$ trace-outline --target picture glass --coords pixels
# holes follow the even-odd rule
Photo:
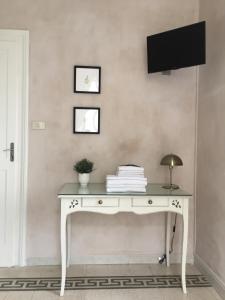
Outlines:
[[[99,131],[99,110],[97,109],[85,109],[75,108],[75,132],[80,133],[98,133]]]
[[[76,91],[83,92],[99,92],[99,69],[95,68],[76,68]]]

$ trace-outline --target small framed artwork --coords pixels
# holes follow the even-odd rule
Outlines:
[[[74,93],[92,93],[99,94],[101,90],[101,67],[89,66],[74,66]]]
[[[100,132],[100,108],[94,107],[74,107],[73,110],[73,133],[78,134],[99,134]]]

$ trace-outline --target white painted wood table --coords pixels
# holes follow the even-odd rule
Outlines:
[[[71,229],[70,218],[67,218],[70,214],[82,211],[106,214],[115,214],[121,212],[131,212],[142,215],[160,212],[167,212],[166,233],[166,248],[167,266],[171,265],[169,259],[171,223],[171,213],[177,213],[182,215],[183,221],[182,257],[181,270],[182,288],[184,293],[186,293],[186,262],[187,248],[188,226],[188,204],[191,194],[188,193],[180,189],[171,191],[163,188],[161,184],[149,184],[145,193],[106,193],[105,184],[89,184],[87,188],[81,188],[79,184],[69,183],[63,186],[58,194],[58,197],[61,201],[61,262],[62,266],[61,283],[61,290],[60,295],[63,296],[64,292],[66,276],[66,268],[69,264],[70,254],[70,247]]]

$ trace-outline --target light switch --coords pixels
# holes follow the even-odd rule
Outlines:
[[[35,130],[44,130],[46,128],[45,123],[44,121],[32,121],[32,129]]]

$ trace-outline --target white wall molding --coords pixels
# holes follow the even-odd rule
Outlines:
[[[100,255],[80,256],[76,256],[73,258],[71,258],[71,264],[157,264],[158,262],[158,257],[162,255],[162,253],[153,255],[131,255],[127,256],[125,255]],[[40,265],[57,265],[61,264],[60,259],[61,258],[56,258],[32,257],[27,259],[27,265],[31,266]],[[173,263],[181,263],[181,255],[173,255],[175,256],[171,256],[170,262]],[[193,264],[194,261],[193,256],[188,256],[187,259],[187,263]]]
[[[26,265],[26,236],[27,230],[26,232],[27,212],[27,184],[28,162],[28,113],[29,91],[29,31],[24,31],[20,30],[15,33],[17,33],[22,36],[23,43],[23,66],[22,99],[21,122],[21,159],[20,174],[21,178],[20,189],[20,213],[19,236],[19,256],[18,263],[21,267]]]
[[[195,264],[200,271],[205,274],[209,277],[209,279],[216,290],[221,297],[221,298],[225,300],[225,282],[223,282],[219,276],[209,267],[205,261],[196,254],[195,253],[194,260]]]

